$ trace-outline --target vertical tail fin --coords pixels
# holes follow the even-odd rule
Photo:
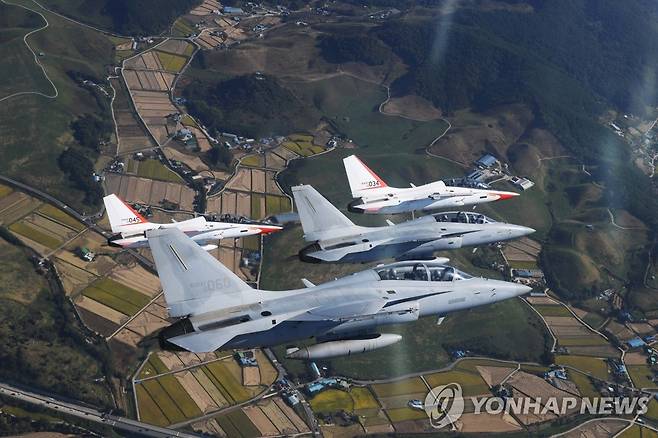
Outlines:
[[[252,288],[193,241],[177,228],[148,230],[146,233],[169,310],[170,316],[181,316],[198,314],[236,306],[243,304],[246,292],[253,292]]]
[[[140,214],[114,194],[107,195],[103,199],[111,227],[113,233],[131,233],[131,226],[138,224],[145,224],[149,222]]]
[[[384,188],[389,186],[369,168],[354,154],[343,159],[345,169],[348,179],[353,198],[358,198],[366,195],[371,191],[375,189]]]
[[[321,240],[333,234],[332,231],[348,229],[355,226],[351,221],[310,185],[292,186],[293,194],[306,240],[311,241]]]

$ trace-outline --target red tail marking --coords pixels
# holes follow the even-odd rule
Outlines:
[[[359,162],[371,175],[378,183],[379,185],[376,187],[369,187],[368,189],[374,188],[387,187],[389,186],[376,174],[364,163],[356,156],[355,157]]]

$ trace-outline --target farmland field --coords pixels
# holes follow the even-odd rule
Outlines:
[[[8,195],[13,192],[13,191],[14,190],[9,187],[4,185],[0,185],[0,198],[2,198]]]
[[[94,283],[82,291],[82,294],[86,296],[102,303],[126,315],[133,315],[146,306],[150,300],[149,297],[144,295],[137,291],[108,278],[104,278]]]
[[[638,388],[654,388],[658,387],[658,385],[651,380],[654,374],[650,367],[646,365],[628,365],[627,370],[632,380],[634,385]]]
[[[211,380],[220,390],[225,398],[232,403],[245,401],[250,398],[250,394],[247,391],[223,363],[219,362],[214,362],[204,366],[203,368],[207,375]]]
[[[555,359],[555,363],[561,365],[569,366],[590,374],[595,377],[602,380],[608,380],[609,375],[606,363],[602,359],[591,357],[558,355]]]
[[[376,393],[378,397],[387,397],[406,394],[424,392],[428,391],[427,387],[419,377],[406,379],[390,383],[378,384],[372,385],[372,389]]]
[[[177,183],[182,183],[183,181],[179,176],[168,168],[158,160],[152,159],[139,162],[138,166],[137,175],[144,178],[152,179]]]
[[[162,65],[165,70],[173,72],[177,72],[181,70],[187,61],[187,58],[173,54],[165,52],[155,51]]]
[[[157,379],[164,390],[169,394],[186,418],[193,418],[201,415],[201,411],[176,378],[172,375],[165,375]]]
[[[593,398],[594,397],[599,397],[600,395],[593,384],[590,380],[590,378],[580,373],[569,370],[568,375],[569,379],[575,383],[581,395],[581,396]]]
[[[534,305],[533,307],[541,314],[545,317],[552,316],[571,316],[571,313],[564,306],[560,305]]]
[[[437,373],[424,376],[430,387],[434,387],[454,382],[459,383],[462,387],[463,392],[465,396],[470,396],[490,393],[488,387],[479,374],[474,374],[458,371],[449,371],[447,372]]]
[[[428,419],[427,415],[425,411],[414,409],[407,407],[403,407],[401,408],[387,409],[386,414],[393,423],[396,423],[404,421],[413,420]]]
[[[594,334],[592,336],[582,337],[559,337],[558,341],[560,345],[565,346],[588,346],[605,345],[609,345],[609,342],[602,337]]]
[[[41,214],[47,217],[70,227],[77,231],[82,231],[86,226],[68,214],[61,210],[49,204],[45,204],[40,208],[37,211]]]
[[[139,406],[140,420],[150,424],[164,426],[168,424],[167,418],[143,385],[136,385],[136,390]]]
[[[258,167],[262,166],[262,162],[263,160],[261,155],[250,155],[243,158],[242,157],[241,163],[242,165],[247,166],[254,167]]]
[[[177,405],[175,400],[172,399],[170,394],[168,394],[158,381],[157,379],[152,379],[139,384],[145,388],[147,392],[165,416],[169,423],[176,423],[185,420],[185,416]]]
[[[40,230],[23,222],[17,222],[9,226],[9,229],[13,232],[33,241],[50,249],[55,249],[64,242],[53,235]]]
[[[354,402],[354,409],[355,411],[371,409],[378,409],[379,405],[373,395],[368,388],[364,387],[352,387],[349,393]]]
[[[348,392],[336,389],[327,389],[314,396],[310,401],[310,405],[314,412],[332,413],[341,411],[352,412],[354,409],[354,401]]]

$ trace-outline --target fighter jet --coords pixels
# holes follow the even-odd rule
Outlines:
[[[478,204],[507,199],[517,196],[519,193],[486,189],[473,187],[449,186],[443,181],[437,181],[420,186],[414,186],[412,183],[410,188],[398,188],[390,187],[354,154],[343,159],[352,195],[355,200],[350,203],[348,207],[349,211],[356,213],[375,214],[396,214],[415,211],[429,211],[438,209],[459,207]]]
[[[303,229],[305,241],[314,242],[300,251],[299,256],[302,261],[315,263],[324,262],[368,262],[391,258],[400,260],[433,258],[434,251],[454,249],[469,246],[474,246],[514,239],[533,233],[534,229],[518,225],[497,222],[482,214],[471,212],[448,212],[429,215],[397,224],[389,222],[389,226],[375,227],[367,227],[357,226],[312,187],[308,185],[291,187]]]
[[[220,349],[265,347],[315,338],[317,344],[306,347],[288,349],[288,356],[297,359],[317,359],[369,351],[401,341],[400,335],[380,333],[377,328],[384,325],[415,321],[420,317],[431,315],[443,317],[449,313],[501,301],[527,293],[531,288],[519,284],[470,276],[446,264],[447,260],[399,262],[370,269],[316,286],[304,279],[305,288],[281,291],[271,291],[254,289],[187,237],[178,228],[146,230],[170,316],[183,318],[159,333],[163,346],[197,352],[210,352]]]
[[[145,231],[160,228],[176,228],[181,230],[207,251],[216,249],[217,245],[208,242],[214,242],[220,239],[241,237],[259,234],[267,234],[280,230],[282,226],[261,224],[214,222],[208,221],[202,216],[183,221],[164,224],[150,222],[113,193],[103,198],[112,231],[116,234],[108,239],[108,244],[115,247],[131,248],[147,246],[147,240],[145,236]]]

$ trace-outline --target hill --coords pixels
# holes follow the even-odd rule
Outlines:
[[[77,209],[89,211],[89,205],[98,205],[100,198],[93,193],[99,188],[87,184],[92,174],[84,175],[85,183],[81,184],[79,176],[60,167],[59,159],[64,150],[73,148],[85,157],[85,170],[91,170],[99,152],[79,144],[75,137],[75,126],[81,127],[78,122],[87,118],[110,120],[109,106],[111,91],[104,81],[107,66],[113,64],[113,42],[105,35],[73,23],[35,6],[48,20],[50,26],[31,35],[27,42],[40,54],[39,59],[58,91],[57,98],[49,99],[39,95],[27,94],[0,102],[0,130],[3,134],[0,140],[0,172],[46,191]],[[15,6],[6,7],[2,4],[0,11],[10,11],[4,18],[10,28],[22,26],[19,37],[0,43],[0,59],[9,61],[0,63],[0,77],[12,77],[11,89],[2,87],[0,80],[1,97],[16,91],[31,91],[51,95],[55,92],[22,40],[22,36],[30,30],[43,26],[44,20],[35,13],[26,11]],[[81,77],[93,79],[95,83],[104,85],[108,94],[103,93],[96,87],[86,87],[81,82]]]
[[[176,18],[185,13],[201,2],[200,0],[98,0],[94,1],[84,0],[43,0],[44,5],[62,14],[87,24],[124,35],[154,35],[165,31],[173,22]]]
[[[317,122],[316,111],[297,98],[274,77],[263,75],[245,75],[212,84],[203,84],[195,81],[185,88],[184,94],[188,101],[188,111],[194,116],[199,118],[209,130],[216,132],[238,132],[242,135],[253,137],[273,135],[284,135],[291,132],[308,130]]]

